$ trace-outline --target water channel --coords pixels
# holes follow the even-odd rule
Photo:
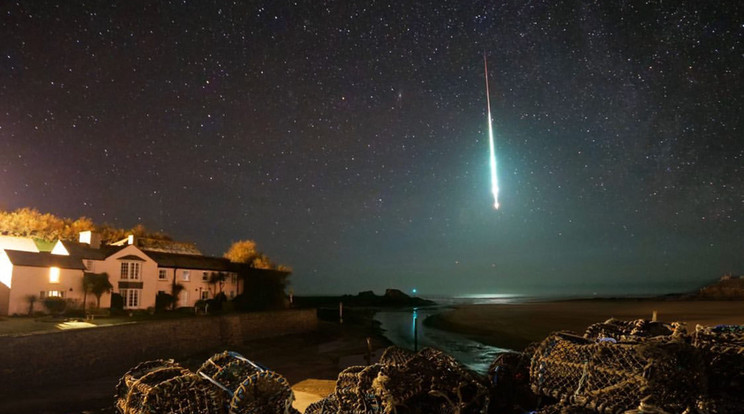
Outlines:
[[[439,349],[452,356],[461,363],[476,372],[484,374],[497,355],[507,350],[483,344],[459,334],[423,325],[423,320],[427,317],[445,310],[443,306],[430,307],[414,309],[376,312],[375,319],[380,322],[386,337],[397,346],[413,350],[425,347],[431,347]]]

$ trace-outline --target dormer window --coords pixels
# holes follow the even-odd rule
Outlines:
[[[49,278],[49,282],[52,283],[59,283],[60,281],[60,269],[57,267],[50,267]]]

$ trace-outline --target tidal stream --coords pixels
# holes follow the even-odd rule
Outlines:
[[[377,312],[374,318],[379,321],[386,337],[397,346],[413,350],[428,347],[437,348],[452,356],[459,362],[476,372],[484,374],[497,355],[508,350],[483,344],[460,334],[425,326],[422,321],[430,315],[436,314],[446,309],[441,306],[414,309]]]

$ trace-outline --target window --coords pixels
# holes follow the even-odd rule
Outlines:
[[[141,289],[121,289],[120,293],[124,301],[124,308],[127,309],[138,308],[140,305],[140,297]]]
[[[159,269],[158,278],[160,280],[165,280],[167,279],[166,270],[164,269]]]
[[[52,283],[59,283],[60,281],[60,269],[57,267],[50,267],[49,278],[49,282]]]
[[[185,281],[190,281],[190,271],[188,270],[183,270],[182,273],[182,280]]]
[[[52,290],[48,291],[40,291],[39,299],[52,298],[64,298],[65,296],[65,292],[61,290]]]
[[[235,297],[234,291],[231,290],[229,294],[229,296],[231,299]]]
[[[121,280],[139,280],[141,272],[141,264],[138,262],[121,262]]]
[[[209,280],[209,276],[208,272],[203,272],[202,277],[202,281],[207,281]]]
[[[209,291],[205,290],[201,292],[201,298],[202,300],[206,300],[209,299]]]

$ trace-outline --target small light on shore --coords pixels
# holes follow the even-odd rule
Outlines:
[[[413,294],[416,294],[417,293],[417,289],[415,288],[413,288],[412,291]]]

